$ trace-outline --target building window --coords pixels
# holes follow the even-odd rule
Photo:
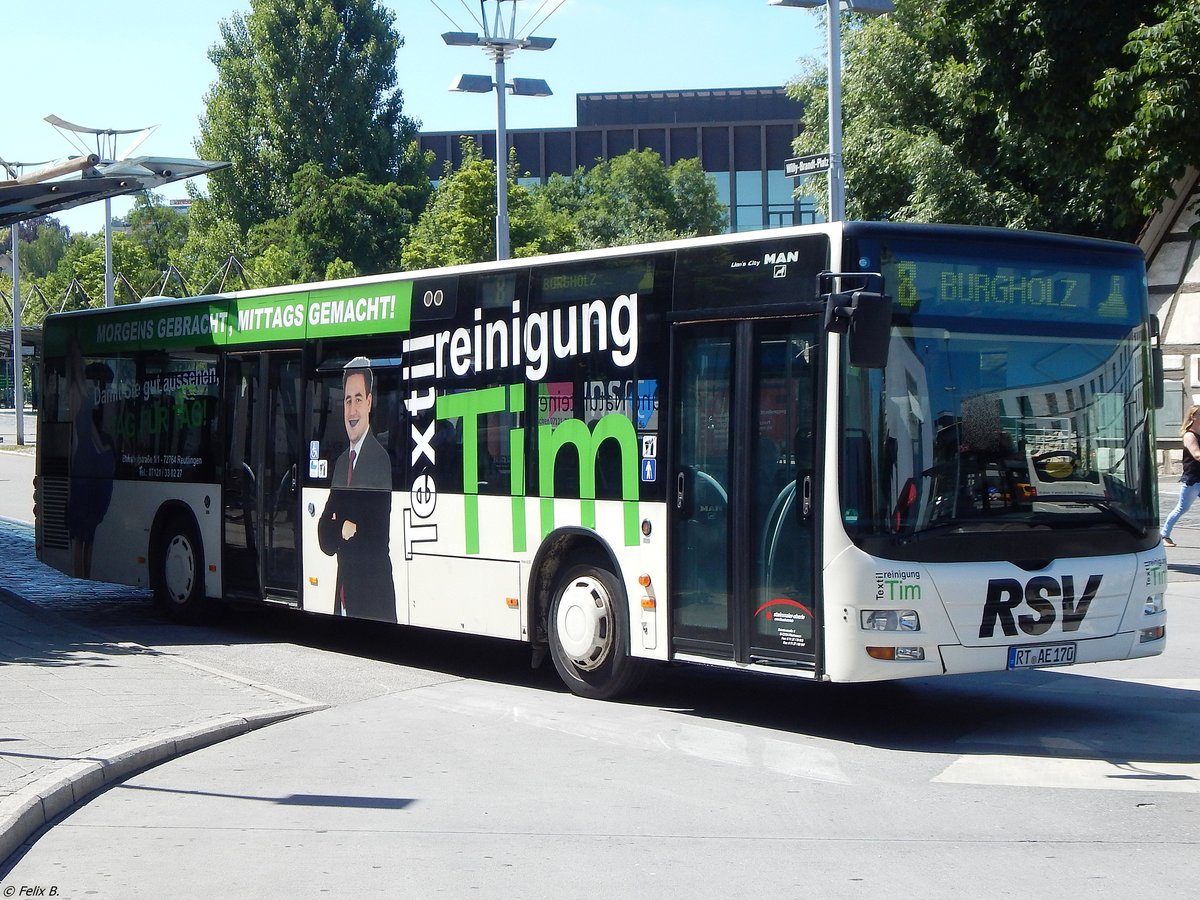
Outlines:
[[[762,172],[758,170],[740,171],[736,173],[736,200],[737,206],[733,230],[740,231],[758,230],[764,227],[763,212]]]
[[[726,232],[731,231],[733,227],[733,220],[732,211],[730,208],[731,199],[730,184],[730,177],[728,172],[717,171],[708,173],[714,180],[716,184],[717,196],[718,200],[730,214],[727,217]]]
[[[795,202],[793,198],[794,179],[786,176],[782,170],[772,170],[767,172],[768,216],[767,227],[772,228],[789,226],[795,224]]]

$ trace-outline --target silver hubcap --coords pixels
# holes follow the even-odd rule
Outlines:
[[[573,581],[564,591],[558,604],[555,625],[560,646],[572,663],[582,670],[590,671],[603,664],[611,651],[614,631],[611,597],[601,583],[591,577],[581,577]]]
[[[182,535],[175,535],[166,547],[163,570],[164,574],[164,586],[169,597],[177,603],[185,602],[192,593],[195,571],[194,556],[190,541]]]

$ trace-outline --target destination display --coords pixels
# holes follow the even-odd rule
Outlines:
[[[1051,262],[1034,267],[981,256],[966,258],[941,257],[901,252],[884,253],[882,266],[887,291],[894,297],[896,313],[922,319],[928,316],[974,317],[1085,322],[1132,325],[1140,320],[1142,311],[1138,300],[1142,273],[1136,266],[1058,267]]]

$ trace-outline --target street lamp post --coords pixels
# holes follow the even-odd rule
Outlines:
[[[828,7],[828,55],[827,64],[828,96],[828,121],[830,156],[829,185],[829,221],[842,221],[845,216],[845,177],[842,152],[841,63],[840,8],[865,15],[876,16],[892,12],[896,9],[892,0],[839,0],[799,0],[768,0],[769,5],[787,7],[810,8]]]
[[[556,39],[532,36],[517,38],[515,24],[517,0],[497,0],[494,20],[490,25],[485,15],[483,20],[484,34],[468,32],[446,32],[441,37],[448,46],[474,46],[483,48],[485,53],[495,63],[495,81],[489,76],[463,75],[450,87],[452,91],[487,93],[495,88],[497,95],[496,173],[497,212],[495,224],[497,260],[507,259],[509,254],[508,189],[506,106],[506,90],[518,96],[548,96],[552,93],[545,80],[514,78],[510,84],[505,79],[505,62],[516,50],[525,49],[544,51],[553,46]],[[502,14],[504,2],[512,3],[510,19],[505,23]]]

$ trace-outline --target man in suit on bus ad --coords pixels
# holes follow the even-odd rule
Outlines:
[[[374,385],[373,373],[366,358],[357,356],[343,368],[343,399],[345,426],[350,446],[339,457],[334,466],[330,494],[318,525],[318,541],[323,553],[338,558],[338,572],[335,588],[335,610],[336,614],[393,622],[397,620],[392,566],[390,557],[391,461],[387,451],[370,430]]]

